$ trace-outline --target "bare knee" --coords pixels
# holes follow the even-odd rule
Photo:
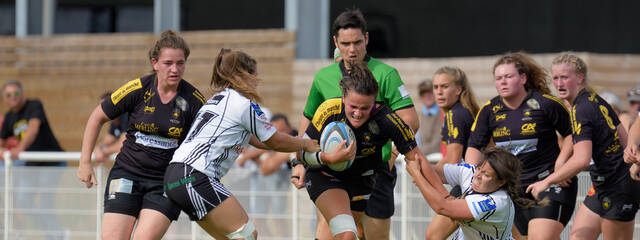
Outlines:
[[[335,239],[338,240],[355,240],[356,238],[356,236],[354,232],[347,231],[347,232],[340,233],[334,236]]]

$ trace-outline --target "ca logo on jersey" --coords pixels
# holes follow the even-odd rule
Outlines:
[[[154,113],[155,111],[155,107],[145,106],[143,110],[143,112],[147,114]]]
[[[171,127],[168,131],[168,135],[174,137],[180,137],[183,131],[183,128]]]
[[[536,133],[535,126],[536,128],[536,123],[526,123],[521,126],[521,134],[524,135],[532,135]]]
[[[501,121],[506,119],[506,113],[504,114],[497,115],[496,114],[495,119],[496,122]]]
[[[496,105],[494,106],[493,106],[492,110],[494,114],[498,112],[498,111],[502,109],[502,106],[500,105]]]

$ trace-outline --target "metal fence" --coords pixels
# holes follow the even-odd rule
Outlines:
[[[100,185],[89,190],[76,178],[76,167],[24,167],[22,162],[11,161],[6,153],[4,171],[0,171],[0,185],[4,194],[0,197],[1,211],[3,217],[0,223],[3,239],[100,239],[100,231],[105,181],[108,171],[101,166],[94,168]],[[258,170],[251,167],[240,168],[235,166],[221,181],[237,197],[256,226],[260,239],[313,239],[315,226],[315,209],[305,190],[294,189],[289,182],[290,170],[284,169],[270,176],[261,176]],[[398,166],[398,180],[395,190],[395,214],[392,218],[391,239],[424,239],[424,232],[434,214],[415,186],[399,161]],[[212,239],[183,213],[178,220],[171,225],[164,239]],[[27,161],[78,161],[80,154],[76,152],[27,152],[21,153],[20,158]],[[577,206],[582,202],[591,184],[588,174],[582,172],[579,176],[579,189]],[[634,239],[640,239],[640,228],[638,224],[640,217],[636,217]],[[567,239],[571,224],[569,223],[562,235],[562,239]]]

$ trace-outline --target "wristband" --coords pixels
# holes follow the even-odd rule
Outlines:
[[[302,151],[302,155],[301,153],[302,158],[301,161],[306,164],[314,166],[319,166],[323,164],[322,160],[320,158],[320,152],[308,153],[310,152]]]
[[[294,160],[291,160],[291,167],[294,167],[298,165],[303,164],[304,166],[303,162],[300,161],[296,159],[292,159]]]

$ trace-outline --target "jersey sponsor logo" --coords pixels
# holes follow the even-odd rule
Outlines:
[[[251,107],[253,108],[255,113],[257,114],[258,118],[264,121],[267,121],[267,117],[265,113],[263,112],[258,104],[253,102],[250,102]]]
[[[368,200],[370,198],[370,194],[365,195],[353,196],[351,199],[351,201],[353,201]]]
[[[538,101],[536,99],[530,98],[532,99],[527,100],[527,102],[526,102],[528,106],[535,110],[536,110],[540,109],[540,105]]]
[[[321,104],[316,111],[313,117],[312,122],[315,128],[319,131],[321,130],[326,120],[331,116],[340,114],[342,110],[341,105],[342,102],[340,98],[336,98],[334,99],[330,99]]]
[[[153,123],[146,123],[142,122],[140,123],[135,123],[134,126],[137,130],[150,133],[157,133],[159,129],[160,128]]]
[[[144,146],[162,149],[173,149],[178,147],[178,139],[174,139],[166,138],[155,135],[148,135],[138,131],[134,134],[136,138],[135,142]]]
[[[457,165],[457,166],[461,166],[469,169],[472,169],[472,166],[470,164],[466,163],[460,163],[458,164]]]
[[[593,196],[596,192],[594,186],[592,185],[587,193],[587,196]]]
[[[13,135],[16,136],[16,137],[18,141],[22,140],[26,131],[28,127],[28,123],[27,120],[23,119],[20,120],[13,124]]]
[[[365,148],[361,150],[361,155],[368,155],[373,154],[376,150],[376,146],[374,146],[370,148]]]
[[[174,137],[178,138],[182,135],[183,129],[184,128],[172,127],[168,129],[168,135]]]
[[[406,88],[404,84],[398,87],[398,91],[399,91],[402,97],[402,98],[406,98],[410,95],[408,91],[407,92]]]
[[[570,113],[571,122],[572,130],[574,135],[580,135],[581,131],[581,124],[577,122],[576,117],[576,111],[577,103],[572,109]]]
[[[616,141],[605,150],[605,154],[610,154],[608,153],[616,152],[621,149],[621,145]]]
[[[535,139],[531,139],[515,140],[511,141],[495,142],[496,146],[500,147],[508,151],[517,156],[518,154],[531,152],[537,150],[537,146],[538,140],[536,137]]]
[[[496,114],[495,119],[496,122],[501,121],[506,119],[506,113],[504,114],[497,115]]]
[[[592,92],[588,98],[589,101],[598,103],[598,99],[596,97],[596,93]]]
[[[145,106],[143,110],[143,112],[148,114],[156,112],[155,111],[155,107],[153,107]]]
[[[520,120],[525,121],[530,121],[533,119],[529,116],[531,116],[531,109],[525,109],[523,113],[524,117]]]
[[[459,136],[459,131],[457,127],[455,127],[452,121],[453,117],[453,111],[451,110],[449,110],[446,115],[447,133],[448,136],[454,138],[452,139],[457,139],[458,134]]]
[[[191,94],[195,97],[199,100],[200,100],[203,105],[206,102],[205,99],[205,97],[198,91],[196,90]]]
[[[139,77],[137,79],[130,81],[115,91],[111,96],[112,103],[115,105],[120,101],[127,95],[133,91],[142,88],[142,85]]]
[[[154,95],[155,97],[155,92],[150,91],[152,90],[147,90],[144,95],[143,98],[143,99],[145,103],[150,100]]]
[[[510,129],[509,129],[505,126],[503,126],[503,127],[495,129],[493,132],[493,136],[494,138],[499,137],[510,136]]]
[[[521,135],[532,135],[536,133],[535,127],[536,129],[536,123],[526,123],[521,125]]]
[[[172,111],[171,118],[169,120],[171,123],[176,124],[180,124],[180,119],[179,121],[180,113],[180,109],[176,108]]]
[[[476,212],[479,213],[484,212],[488,212],[496,209],[497,208],[495,202],[494,202],[490,199],[486,199],[481,201],[475,202],[475,205],[480,209],[476,209]]]
[[[494,114],[501,110],[503,108],[502,105],[496,105],[494,106],[493,106],[492,110]]]

